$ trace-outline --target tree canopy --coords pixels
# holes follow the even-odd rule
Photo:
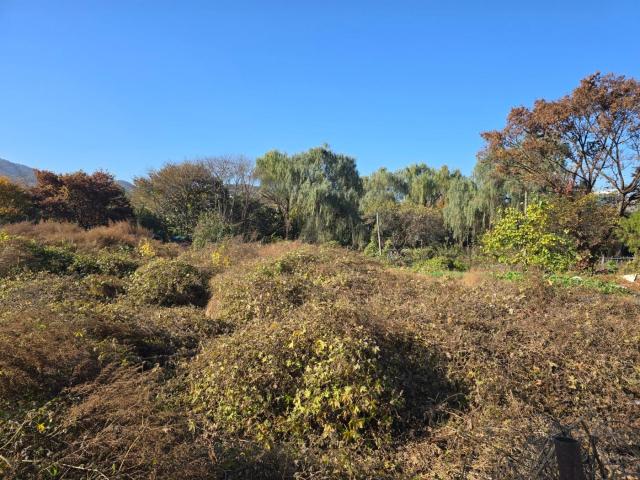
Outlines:
[[[487,148],[491,153],[486,160],[495,162],[504,173],[558,194],[569,195],[577,191],[587,194],[595,190],[599,184],[614,190],[618,197],[618,208],[621,215],[640,198],[640,83],[634,79],[611,74],[605,75],[596,73],[583,79],[580,84],[571,94],[554,101],[537,100],[532,109],[516,106],[508,115],[506,126],[501,130],[486,132],[482,134],[487,142]]]
[[[133,214],[130,204],[123,189],[114,180],[113,175],[99,171],[90,175],[81,171],[73,173],[59,175],[52,172],[35,170],[37,184],[31,192],[40,217],[46,219],[74,222],[85,228],[105,225],[111,222],[131,218]]]
[[[20,221],[28,219],[33,210],[32,198],[27,189],[13,182],[7,178],[0,176],[0,224]]]
[[[224,211],[228,193],[226,187],[219,178],[215,176],[203,162],[185,162],[179,164],[173,163],[168,164],[158,170],[151,170],[147,177],[139,177],[133,180],[135,187],[132,193],[132,201],[137,210],[150,212],[161,221],[172,235],[190,238],[201,215],[210,210],[214,210],[220,213]]]
[[[256,160],[256,172],[260,182],[260,187],[263,197],[275,206],[283,220],[285,228],[285,238],[290,238],[294,231],[311,241],[337,241],[343,243],[354,242],[358,234],[360,219],[358,207],[363,190],[362,183],[353,158],[332,152],[327,146],[322,146],[291,156],[278,151],[271,151]]]

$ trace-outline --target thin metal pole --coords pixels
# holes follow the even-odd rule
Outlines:
[[[379,215],[377,211],[376,214],[377,234],[379,250],[379,256],[383,255],[382,254],[381,239],[380,228]]]
[[[579,442],[572,438],[563,436],[557,436],[553,438],[559,474],[559,480],[586,480],[581,458]]]

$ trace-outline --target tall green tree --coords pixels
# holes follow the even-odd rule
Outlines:
[[[358,207],[363,190],[362,183],[353,158],[332,152],[327,146],[322,146],[291,156],[278,151],[271,151],[256,161],[256,174],[260,181],[260,189],[264,198],[276,208],[282,217],[285,228],[285,238],[291,238],[295,232],[310,241],[338,241],[342,243],[356,243],[361,223]]]
[[[444,166],[437,170],[428,166],[423,163],[411,165],[397,172],[398,177],[402,179],[405,199],[417,205],[421,205],[431,207],[442,207],[450,181],[461,176],[459,171],[450,172],[448,167]]]
[[[620,239],[627,247],[631,253],[637,254],[640,250],[640,211],[636,211],[629,216],[620,220],[619,230],[617,230],[617,234]]]
[[[281,217],[284,227],[285,239],[290,239],[293,232],[299,197],[304,177],[302,166],[298,158],[290,156],[274,149],[256,160],[256,175],[260,183],[260,191],[266,201],[274,206]]]
[[[476,235],[478,228],[478,220],[481,215],[476,199],[478,190],[476,185],[471,178],[459,177],[451,180],[446,196],[446,201],[443,211],[443,216],[445,223],[450,230],[454,239],[461,245],[469,243],[475,240]]]
[[[299,203],[304,214],[301,233],[305,239],[312,241],[337,241],[343,244],[356,244],[360,234],[361,219],[359,213],[359,203],[363,193],[363,186],[354,159],[345,155],[335,153],[326,146],[321,146],[297,155],[297,160],[303,169],[303,178],[302,195]]]
[[[149,212],[161,221],[171,235],[191,238],[200,216],[207,211],[214,210],[223,216],[228,199],[228,192],[222,181],[214,175],[206,165],[201,162],[185,162],[181,163],[170,163],[158,170],[151,170],[147,176],[134,179],[134,187],[131,197],[136,210],[140,212]]]
[[[395,173],[390,171],[383,167],[375,171],[370,175],[363,178],[363,195],[360,204],[360,208],[365,216],[372,215],[397,203],[403,198],[406,193],[406,189],[403,180]]]

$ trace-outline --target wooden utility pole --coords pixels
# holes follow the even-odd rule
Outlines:
[[[580,445],[578,441],[569,437],[560,435],[553,437],[554,444],[559,474],[559,480],[586,480],[580,452]]]
[[[377,235],[379,250],[379,256],[381,256],[382,255],[381,238],[380,228],[379,215],[377,211],[376,213],[376,219],[377,231]]]

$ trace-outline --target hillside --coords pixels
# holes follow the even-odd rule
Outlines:
[[[31,186],[35,185],[36,181],[34,169],[25,165],[14,163],[4,159],[0,158],[0,176],[5,176],[17,183]],[[115,180],[125,191],[129,191],[133,188],[133,184],[124,180]]]
[[[32,168],[21,164],[10,162],[1,158],[0,159],[0,176],[4,176],[18,183],[25,184],[30,186],[35,184],[36,181],[34,172]]]
[[[258,478],[289,479],[336,478],[554,478],[549,437],[563,428],[572,431],[592,458],[594,440],[602,467],[619,478],[638,478],[640,354],[638,350],[640,304],[635,294],[604,294],[588,288],[554,285],[536,276],[503,277],[488,270],[438,278],[389,267],[349,250],[284,242],[269,245],[225,243],[199,250],[155,242],[143,231],[117,225],[85,232],[67,225],[11,226],[0,244],[0,404],[4,406],[0,432],[0,471],[8,478],[48,478],[44,472],[55,472],[54,478]],[[42,250],[30,248],[27,238],[36,239]],[[596,462],[587,464],[600,479]]]

